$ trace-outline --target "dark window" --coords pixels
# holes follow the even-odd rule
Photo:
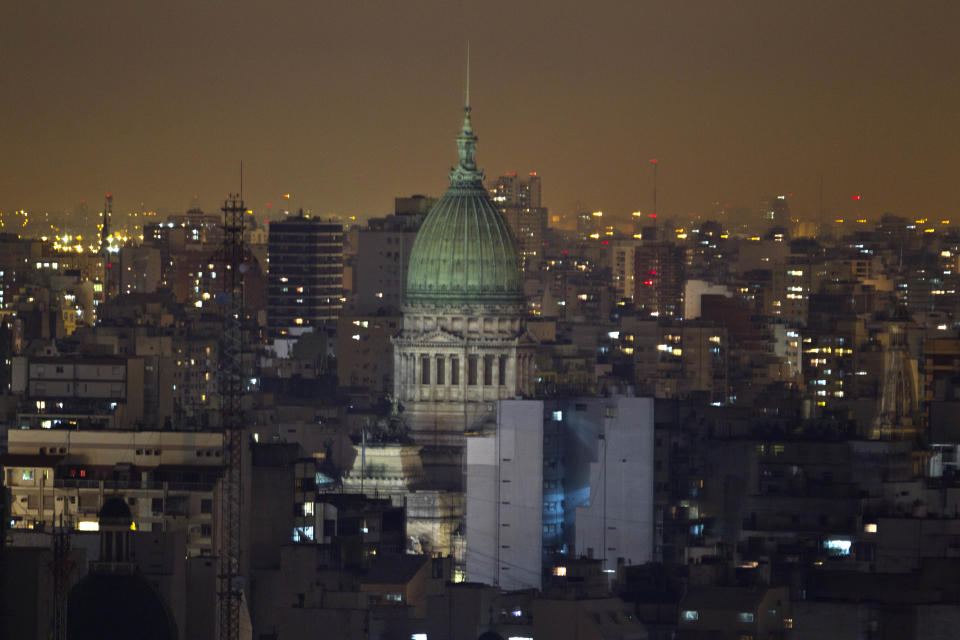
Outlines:
[[[151,504],[151,510],[154,512],[163,512],[163,498],[153,498]]]
[[[488,355],[484,357],[484,386],[491,386],[493,383],[493,362],[494,356]]]
[[[506,386],[506,357],[502,356],[498,358],[498,363],[499,369],[498,373],[499,377],[499,386]]]
[[[212,499],[201,499],[201,513],[206,514],[212,513]]]
[[[436,385],[445,385],[445,377],[444,358],[441,356],[436,356]]]
[[[430,384],[430,356],[422,356],[421,361],[421,384],[426,385]]]
[[[478,359],[476,355],[468,355],[467,370],[468,379],[467,382],[469,386],[477,386],[478,370]]]
[[[451,369],[450,384],[455,386],[460,384],[460,368],[459,357],[453,356],[451,359]]]

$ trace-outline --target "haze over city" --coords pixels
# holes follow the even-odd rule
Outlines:
[[[0,6],[0,639],[79,640],[955,640],[960,624],[960,228],[957,188],[960,151],[960,5],[937,2],[514,2],[128,2],[71,3],[51,1]]]
[[[388,213],[396,193],[441,193],[450,159],[449,138],[456,130],[463,87],[465,43],[472,42],[475,123],[483,133],[479,159],[489,178],[505,171],[536,171],[547,177],[543,198],[557,214],[600,208],[617,217],[652,208],[650,158],[660,158],[659,207],[665,214],[711,216],[718,204],[757,207],[761,197],[792,192],[791,210],[798,218],[817,219],[821,202],[831,215],[896,213],[910,217],[951,218],[960,198],[953,184],[960,167],[957,6],[956,2],[788,3],[747,2],[633,3],[479,3],[426,1],[409,3],[259,3],[243,0],[227,7],[192,3],[8,3],[0,7],[4,152],[0,158],[0,210],[68,211],[82,199],[99,204],[105,192],[114,192],[116,210],[183,211],[197,195],[201,206],[213,210],[226,192],[239,189],[238,164],[244,160],[246,202],[260,213],[289,193],[285,207],[360,218]]]

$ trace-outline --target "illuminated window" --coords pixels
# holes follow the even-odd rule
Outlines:
[[[32,481],[34,477],[33,475],[33,471],[31,470],[23,470],[22,475],[22,480],[25,481]]]
[[[309,542],[314,540],[314,527],[310,526],[306,526],[304,527],[300,527],[294,528],[292,538],[294,542]]]
[[[558,566],[553,568],[553,576],[564,577],[567,575],[567,568],[564,566]]]
[[[685,622],[696,622],[699,618],[699,612],[695,610],[684,610],[682,613],[682,620]]]
[[[878,527],[877,523],[866,523],[864,526],[865,533],[877,533]]]
[[[851,552],[852,543],[850,540],[842,539],[828,539],[824,541],[823,546],[830,555],[843,556],[849,556]]]
[[[742,623],[753,623],[755,618],[754,613],[750,612],[739,612],[738,615],[738,621]]]

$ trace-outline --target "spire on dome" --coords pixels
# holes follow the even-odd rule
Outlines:
[[[482,183],[484,173],[476,168],[475,155],[477,143],[477,138],[472,129],[470,97],[470,51],[468,42],[467,49],[464,118],[461,131],[457,137],[458,154],[459,158],[458,166],[451,171],[450,178],[452,183]]]

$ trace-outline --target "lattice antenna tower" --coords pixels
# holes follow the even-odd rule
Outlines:
[[[219,636],[220,640],[238,640],[243,581],[240,569],[241,541],[243,418],[242,398],[244,389],[243,364],[243,277],[242,270],[244,259],[243,235],[245,207],[241,194],[230,194],[222,207],[224,217],[223,261],[224,269],[224,290],[220,301],[223,308],[223,328],[220,350],[221,427],[223,434],[224,467],[220,501],[220,538],[218,582]]]
[[[70,528],[64,526],[62,513],[59,526],[53,528],[52,543],[52,552],[53,558],[50,564],[50,568],[54,578],[53,615],[51,635],[52,640],[67,640],[67,600],[70,574],[73,568],[73,564],[70,558]]]

